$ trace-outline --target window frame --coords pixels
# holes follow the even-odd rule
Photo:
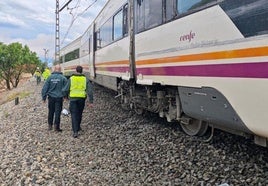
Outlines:
[[[167,9],[166,4],[167,6],[167,0],[162,0],[162,24],[156,25],[155,26],[146,28],[145,19],[145,15],[143,12],[144,15],[140,15],[141,10],[142,11],[145,11],[145,5],[146,1],[144,0],[137,0],[134,6],[135,12],[135,34],[137,34],[154,28],[170,22],[181,18],[197,12],[216,5],[225,0],[212,0],[212,2],[207,3],[201,6],[188,11],[181,14],[178,11],[178,0],[173,0],[172,7],[173,14],[170,19],[169,17],[167,20]],[[138,12],[137,6],[140,6],[141,8],[140,12]],[[141,26],[141,27],[138,26],[142,25]],[[140,23],[142,24],[137,24]]]
[[[129,19],[128,12],[128,3],[127,3],[122,6],[110,17],[107,20],[104,24],[102,24],[94,34],[94,51],[96,51],[109,45],[123,38],[128,36],[128,23]],[[115,39],[114,38],[114,18],[121,10],[122,12],[122,36]],[[108,24],[109,20],[111,23],[111,28],[110,26],[111,32],[111,41],[110,41],[104,45],[102,44],[103,40],[103,38],[101,38],[101,31],[105,24]]]
[[[112,20],[113,20],[112,23],[112,41],[116,41],[122,38],[123,38],[123,21],[124,17],[123,12],[124,14],[123,9],[122,7],[120,10],[119,10],[113,15]],[[121,20],[121,24],[120,26],[119,24],[120,28],[116,29],[116,25],[118,20],[115,20],[120,13],[121,15],[121,17],[118,17],[122,19],[118,21],[120,22]],[[115,39],[116,33],[114,32],[118,31],[119,30],[121,31],[119,35],[119,37],[118,35]]]

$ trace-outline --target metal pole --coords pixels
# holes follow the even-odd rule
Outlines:
[[[55,64],[59,64],[60,62],[60,35],[59,20],[59,15],[60,11],[61,11],[73,0],[69,0],[60,10],[59,5],[59,0],[56,0],[56,26],[55,41]]]
[[[59,0],[56,0],[56,26],[55,41],[55,62],[56,64],[59,63],[60,53],[60,40],[59,25]]]
[[[45,62],[47,62],[47,55],[49,50],[47,49],[43,49],[45,53]]]
[[[135,56],[135,32],[134,27],[135,29],[134,11],[134,0],[128,0],[129,6],[128,10],[129,12],[129,24],[128,22],[129,28],[130,44],[129,48],[129,52],[130,70],[131,70],[130,74],[130,78],[136,79],[136,73]]]

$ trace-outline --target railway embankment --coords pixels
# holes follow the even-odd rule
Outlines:
[[[176,185],[219,185],[223,184],[230,185],[268,185],[268,150],[253,144],[252,141],[219,131],[215,131],[216,135],[211,142],[207,143],[198,138],[188,136],[181,132],[177,124],[167,123],[153,114],[139,116],[130,111],[124,111],[118,104],[114,93],[95,85],[94,96],[94,108],[85,110],[82,125],[83,132],[77,139],[72,137],[70,116],[62,116],[61,128],[64,132],[47,131],[47,105],[42,103],[40,93],[42,85],[38,85],[33,81],[28,81],[16,89],[16,92],[28,92],[16,105],[13,99],[0,105],[0,185],[106,185],[165,185],[169,186]],[[64,102],[64,107],[68,110],[68,103]]]

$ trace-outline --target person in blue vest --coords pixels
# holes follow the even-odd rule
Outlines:
[[[55,131],[60,132],[63,130],[60,127],[60,120],[63,103],[64,94],[63,94],[62,90],[64,86],[65,86],[67,82],[67,78],[62,74],[60,65],[56,65],[54,68],[54,71],[48,78],[45,82],[44,86],[43,86],[41,94],[42,94],[42,99],[45,104],[47,96],[48,98],[48,129],[51,130],[54,123]]]
[[[71,115],[73,137],[76,138],[78,137],[78,132],[81,131],[81,126],[82,116],[85,105],[89,107],[93,107],[93,89],[92,85],[90,81],[83,73],[83,67],[81,66],[77,66],[76,69],[76,73],[71,76],[67,82],[66,86],[63,88],[63,92],[64,92],[66,97],[68,96],[69,100],[70,100],[69,104],[69,108]],[[88,101],[86,105],[86,100],[88,97]]]

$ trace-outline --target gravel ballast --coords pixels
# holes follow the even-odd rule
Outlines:
[[[94,108],[86,108],[83,114],[82,126],[83,131],[77,139],[72,137],[70,116],[62,116],[61,126],[63,132],[48,131],[47,118],[47,105],[42,103],[40,92],[43,84],[37,86],[35,82],[28,81],[16,91],[26,90],[32,93],[25,98],[19,100],[19,104],[15,105],[13,101],[0,105],[0,160],[0,185],[48,185],[53,186],[70,185],[119,185],[157,185],[161,186],[186,185],[250,185],[264,186],[268,184],[268,149],[256,145],[250,140],[220,131],[215,129],[215,135],[212,141],[208,143],[203,141],[203,138],[191,137],[184,134],[176,123],[168,123],[154,114],[137,115],[133,112],[122,109],[114,97],[116,93],[95,85],[94,92]],[[64,102],[64,108],[68,109],[68,103]]]

